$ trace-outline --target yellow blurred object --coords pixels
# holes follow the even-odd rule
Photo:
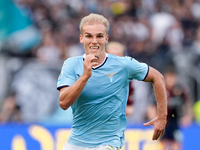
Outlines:
[[[195,103],[193,107],[194,114],[196,122],[199,124],[200,124],[200,100],[199,100],[196,102]]]
[[[32,125],[29,129],[29,134],[30,134],[32,138],[39,142],[41,146],[41,150],[53,150],[54,148],[54,139],[51,133],[45,128],[41,126],[36,125]]]
[[[16,135],[13,139],[12,144],[12,150],[27,150],[26,147],[26,142],[24,138],[20,135]]]
[[[115,15],[120,15],[124,13],[126,9],[125,4],[121,2],[116,2],[112,4],[111,7],[111,12]]]

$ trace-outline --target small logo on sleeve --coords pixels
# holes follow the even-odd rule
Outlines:
[[[63,72],[61,72],[58,79],[58,82],[60,82],[62,78],[63,74]]]

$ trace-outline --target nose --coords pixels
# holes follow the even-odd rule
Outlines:
[[[92,43],[97,43],[97,39],[98,38],[94,37],[93,36]]]

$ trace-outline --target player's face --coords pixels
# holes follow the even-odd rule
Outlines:
[[[94,24],[92,25],[85,25],[83,28],[82,34],[80,36],[80,42],[85,45],[84,46],[86,54],[86,55],[90,54],[94,54],[97,58],[105,57],[105,45],[108,41],[108,35],[107,35],[105,26],[102,24]]]

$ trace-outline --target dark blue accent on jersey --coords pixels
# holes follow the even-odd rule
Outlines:
[[[69,85],[65,85],[57,87],[57,90],[59,90],[59,92],[61,88],[65,87],[69,87]]]
[[[148,69],[146,74],[143,80],[142,80],[143,82],[146,78],[149,72],[149,67],[148,65]]]
[[[99,66],[95,68],[91,68],[94,70],[95,70],[103,66],[107,60],[108,58],[107,56],[105,60],[100,66]]]
[[[99,66],[95,68],[91,68],[94,70],[98,69],[99,68],[104,65],[108,58],[107,56],[105,60],[100,66]],[[84,57],[83,60],[84,62]]]

